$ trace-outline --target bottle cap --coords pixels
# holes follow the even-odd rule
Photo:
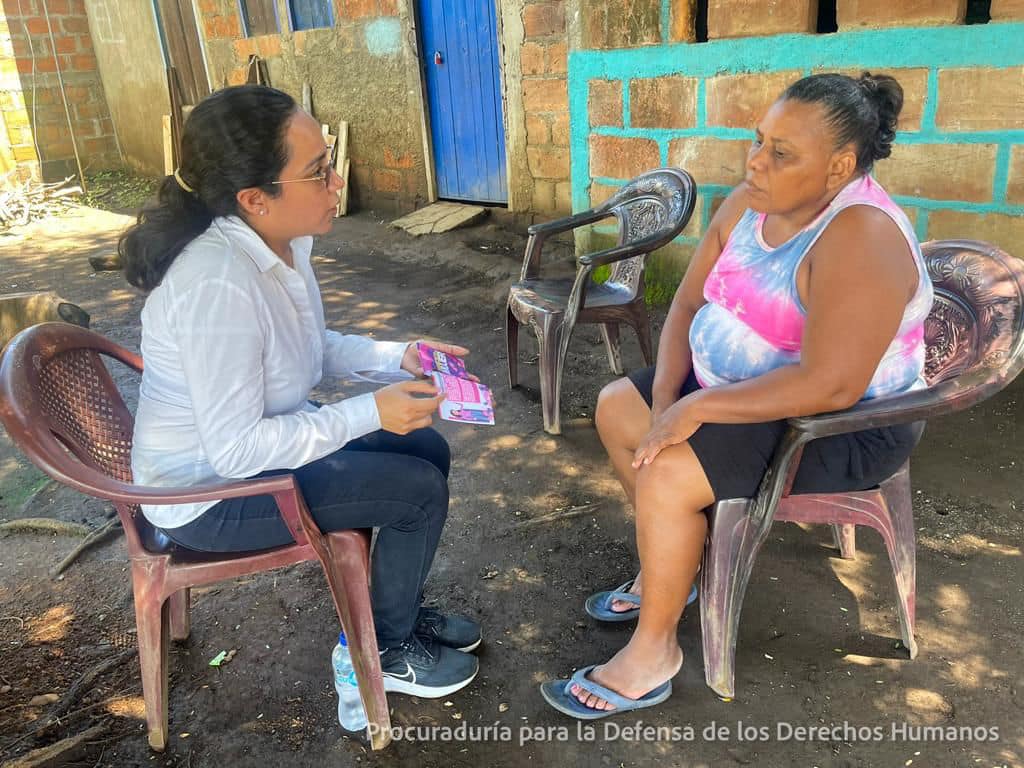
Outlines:
[[[339,637],[338,642],[342,647],[347,647],[347,640],[343,631],[339,633]]]

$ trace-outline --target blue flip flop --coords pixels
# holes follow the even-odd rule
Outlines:
[[[616,589],[598,592],[590,596],[585,603],[585,610],[588,615],[600,621],[609,622],[622,622],[636,619],[639,615],[640,596],[627,591],[633,586],[635,579],[631,579]],[[613,600],[619,600],[629,603],[637,607],[623,611],[614,611],[611,606]],[[698,590],[696,582],[692,587],[687,599],[686,605],[690,605],[698,599]]]
[[[540,687],[542,695],[549,705],[566,715],[582,720],[593,720],[657,705],[668,699],[672,692],[671,680],[667,681],[642,697],[635,699],[626,698],[586,677],[598,665],[590,665],[576,671],[569,680],[556,680],[543,683]],[[596,710],[583,704],[572,694],[571,687],[574,683],[615,706],[614,710]]]

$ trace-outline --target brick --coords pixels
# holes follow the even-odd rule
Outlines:
[[[353,19],[359,19],[372,17],[378,14],[378,9],[376,0],[339,0],[339,15],[344,18]]]
[[[528,112],[564,112],[568,111],[567,81],[563,78],[551,79],[523,79],[523,107]]]
[[[399,16],[398,0],[379,0],[379,11],[381,16]]]
[[[551,143],[557,146],[563,146],[568,147],[570,143],[570,124],[568,114],[563,113],[554,115],[551,121]]]
[[[71,57],[71,69],[79,71],[91,71],[97,69],[97,64],[96,57],[91,54],[79,54]]]
[[[1005,69],[976,68],[939,70],[939,96],[936,124],[942,130],[994,130],[1018,128],[1024,123],[1024,67],[1018,66]]]
[[[78,36],[66,36],[55,39],[57,52],[63,54],[74,53],[78,51]]]
[[[1022,252],[1021,245],[1024,240],[1024,217],[993,213],[980,214],[949,210],[931,211],[928,221],[928,239],[955,239],[962,238],[982,240],[998,246],[1014,256],[1020,257]]]
[[[747,0],[708,0],[708,38],[713,39],[771,35],[787,33],[811,33],[816,32],[818,0],[763,0],[754,4]]]
[[[12,148],[12,154],[15,162],[37,161],[38,159],[33,146],[29,145],[27,146],[16,146]]]
[[[523,44],[520,55],[522,75],[527,76],[544,74],[546,70],[545,59],[545,50],[543,46],[536,43],[528,42]]]
[[[534,180],[531,208],[534,212],[549,213],[553,211],[555,206],[554,197],[554,192],[555,186],[554,182],[539,180]]]
[[[376,192],[383,193],[397,194],[401,188],[401,175],[398,171],[376,169],[372,171],[373,187]]]
[[[696,104],[697,80],[693,78],[671,76],[648,79],[635,79],[630,81],[630,121],[632,126],[644,128],[683,128],[696,126]]]
[[[256,39],[259,55],[263,58],[270,58],[278,56],[281,54],[282,39],[280,34],[258,36]]]
[[[682,42],[692,42],[696,40],[696,3],[677,0],[671,4],[670,13],[669,41],[677,43]]]
[[[525,38],[529,39],[554,35],[561,35],[565,33],[565,22],[564,5],[551,3],[550,4],[532,5],[526,6],[523,11],[523,21]]]
[[[891,194],[943,200],[960,200],[976,202],[986,202],[992,199],[995,168],[996,146],[987,144],[895,144],[891,158],[876,164],[875,175]]]
[[[82,34],[89,35],[88,19],[83,16],[81,17],[66,17],[61,20],[61,27],[66,34]]]
[[[257,38],[249,37],[236,39],[232,45],[236,60],[247,62],[249,56],[258,54]]]
[[[588,103],[589,125],[594,126],[623,126],[623,86],[620,80],[590,80],[589,85]]]
[[[707,124],[713,126],[725,126],[752,129],[758,121],[786,87],[801,77],[802,72],[792,70],[771,73],[719,76],[708,79],[706,85]]]
[[[532,114],[527,114],[526,119],[527,140],[528,144],[534,146],[550,144],[550,133],[548,120],[544,117]]]
[[[570,153],[568,148],[550,147],[545,148],[527,147],[527,154],[528,163],[531,174],[535,178],[565,180],[570,177]]]
[[[1024,0],[991,0],[990,16],[992,21],[1005,21],[1024,20]]]
[[[241,66],[232,69],[228,75],[228,85],[241,85],[247,83],[248,73],[248,68],[245,66]]]
[[[603,49],[636,47],[661,44],[661,0],[581,0],[580,17],[583,21],[583,47]]]
[[[733,186],[742,181],[745,175],[745,168],[750,142],[743,140],[728,140],[709,137],[690,137],[673,140],[669,146],[668,161],[670,165],[682,168],[690,173],[699,185],[709,184]]]
[[[563,214],[570,214],[572,209],[571,183],[567,181],[555,183],[554,203],[556,212]]]
[[[414,167],[414,160],[411,153],[405,153],[397,155],[389,148],[385,146],[383,155],[384,159],[384,164],[387,168],[396,169],[410,169]]]
[[[546,72],[550,74],[565,74],[567,71],[567,45],[564,41],[551,44],[547,46],[547,57]]]
[[[1007,198],[1009,202],[1016,204],[1024,204],[1024,145],[1017,145],[1012,148],[1007,193]]]
[[[920,129],[927,93],[927,86],[928,70],[924,68],[899,68],[895,69],[857,68],[838,70],[838,73],[857,78],[865,71],[869,71],[873,74],[892,76],[898,81],[903,89],[904,101],[898,120],[897,129],[903,131],[916,131]],[[837,70],[823,69],[815,72],[832,72]]]
[[[25,27],[29,35],[48,35],[49,31],[49,27],[45,18],[30,18],[25,20]]]
[[[654,140],[639,138],[625,138],[591,135],[590,140],[590,173],[592,177],[604,177],[616,179],[631,179],[647,171],[660,166],[660,154],[658,146]]]
[[[590,204],[593,209],[607,201],[611,197],[620,189],[616,186],[604,185],[597,182],[591,182],[589,191],[590,195]]]
[[[837,0],[837,22],[839,31],[869,27],[951,25],[962,24],[965,18],[966,0],[903,0],[896,5],[890,0]]]
[[[704,195],[697,195],[694,208],[691,216],[681,234],[689,236],[697,237],[703,234],[702,220],[703,216],[704,200]]]

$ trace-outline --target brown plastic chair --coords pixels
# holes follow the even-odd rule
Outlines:
[[[567,218],[530,227],[520,280],[511,286],[507,303],[506,332],[509,387],[518,386],[518,333],[520,323],[530,326],[538,338],[540,379],[544,429],[551,434],[560,434],[560,393],[563,368],[571,335],[577,323],[600,323],[612,372],[623,374],[619,344],[619,324],[624,321],[636,331],[646,365],[652,365],[654,360],[649,318],[645,307],[644,257],[673,240],[688,223],[695,204],[696,188],[691,175],[677,168],[662,168],[639,176],[598,207]],[[579,257],[575,279],[541,278],[541,251],[547,238],[613,217],[618,221],[619,233],[616,247]],[[612,265],[610,278],[600,285],[590,277],[595,267]]]
[[[69,324],[53,322],[37,325],[19,333],[5,349],[0,364],[0,418],[13,441],[39,468],[58,481],[84,493],[112,501],[123,524],[130,558],[149,745],[158,752],[166,748],[168,732],[168,693],[167,670],[168,637],[184,641],[190,633],[189,604],[190,588],[314,559],[322,564],[341,624],[348,638],[359,688],[368,717],[372,748],[383,748],[390,740],[390,722],[373,622],[369,591],[369,531],[351,530],[322,534],[310,515],[293,475],[183,488],[146,487],[132,484],[130,459],[134,423],[101,356],[116,360],[141,373],[143,359],[95,333]],[[141,513],[138,505],[199,502],[258,495],[272,495],[296,544],[254,553],[212,555],[180,550],[154,551],[154,530]],[[325,675],[329,648],[324,646]]]
[[[1024,264],[991,245],[975,241],[934,241],[922,245],[928,270],[935,289],[935,305],[925,325],[927,388],[899,395],[862,402],[845,411],[789,420],[789,427],[754,499],[722,500],[713,507],[701,578],[701,621],[706,683],[722,697],[734,696],[734,663],[740,611],[755,559],[774,521],[831,524],[842,558],[855,556],[854,525],[867,525],[879,531],[886,545],[896,588],[903,643],[912,659],[918,654],[914,633],[916,596],[916,546],[908,463],[876,489],[850,493],[789,495],[803,447],[811,440],[831,435],[918,421],[966,409],[1004,389],[1024,368]]]

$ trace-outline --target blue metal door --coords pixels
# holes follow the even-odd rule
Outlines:
[[[439,198],[489,203],[507,203],[506,163],[498,48],[495,0],[417,0],[421,33],[421,54],[424,66],[438,194]]]

